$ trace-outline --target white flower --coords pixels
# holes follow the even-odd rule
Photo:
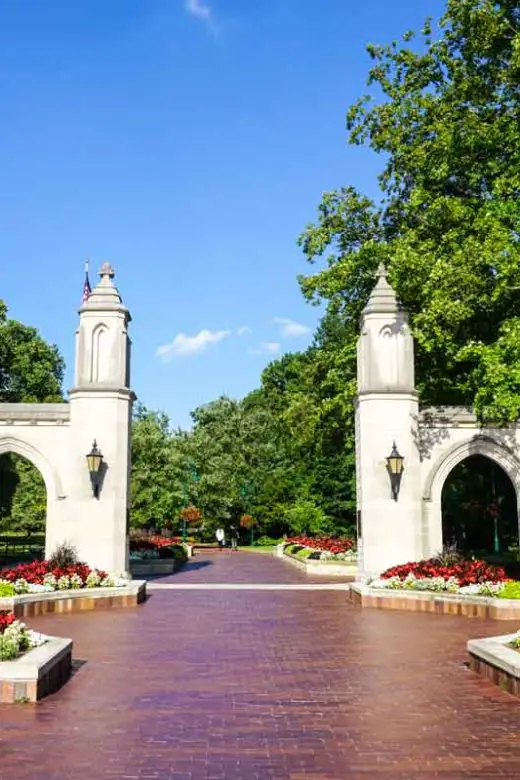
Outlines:
[[[36,593],[47,592],[54,589],[50,587],[51,586],[41,584],[28,584],[28,592],[31,593]]]
[[[29,590],[29,585],[25,579],[23,578],[19,578],[21,579],[16,580],[14,584],[14,586],[16,593],[23,594],[28,592]]]
[[[54,574],[50,573],[46,573],[48,574],[45,574],[43,580],[43,584],[47,586],[51,590],[55,590],[57,587],[57,580]]]
[[[114,587],[125,587],[129,585],[130,581],[129,579],[123,576],[119,576],[114,579]]]
[[[92,588],[100,586],[100,578],[99,574],[96,570],[92,570],[87,577],[86,582],[86,588]]]
[[[62,575],[58,580],[58,584],[57,582],[58,588],[60,590],[68,590],[70,587],[70,577],[66,575]]]
[[[78,589],[83,587],[83,581],[80,575],[76,573],[75,573],[71,575],[70,580],[70,585],[71,589]]]
[[[34,630],[26,630],[26,634],[30,647],[36,647],[40,646],[44,644],[48,641],[48,637],[38,632],[32,631]]]

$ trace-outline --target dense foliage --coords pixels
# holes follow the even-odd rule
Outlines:
[[[7,318],[7,308],[0,299],[0,403],[39,402],[58,402],[63,400],[61,390],[64,368],[64,362],[56,346],[47,344],[36,329]],[[0,532],[5,529],[36,533],[44,530],[46,506],[46,495],[43,479],[34,467],[22,458],[9,454],[1,454],[0,459]]]

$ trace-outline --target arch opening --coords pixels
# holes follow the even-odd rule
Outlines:
[[[503,467],[492,458],[481,454],[471,454],[453,466],[442,485],[441,500],[443,546],[455,547],[461,553],[487,559],[506,562],[519,546],[518,501],[515,486]]]
[[[0,565],[7,566],[41,557],[45,548],[45,539],[48,497],[44,476],[34,463],[26,457],[14,452],[2,452],[0,456]]]

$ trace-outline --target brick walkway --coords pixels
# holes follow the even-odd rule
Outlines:
[[[281,590],[155,590],[146,604],[137,609],[41,618],[30,622],[36,628],[75,639],[75,658],[87,660],[61,692],[36,705],[0,705],[0,780],[120,780],[127,778],[214,780],[395,779],[520,778],[520,702],[475,676],[464,667],[466,639],[503,632],[503,624],[408,613],[361,611],[345,603],[344,592],[325,590]],[[177,575],[179,582],[308,582],[304,575],[278,560],[245,553],[200,556],[193,565]]]

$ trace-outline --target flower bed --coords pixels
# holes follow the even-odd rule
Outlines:
[[[187,558],[187,552],[184,546],[178,539],[174,539],[157,536],[140,536],[130,539],[130,561],[140,561],[166,559],[182,560],[184,562]]]
[[[25,624],[18,620],[12,612],[2,610],[0,613],[0,662],[13,660],[32,648],[38,647],[47,641],[46,637],[27,628]]]
[[[129,581],[123,577],[114,577],[103,571],[92,569],[84,563],[78,563],[60,567],[54,567],[47,561],[36,561],[28,564],[21,564],[13,568],[4,569],[0,571],[0,597],[6,597],[20,594],[41,593],[50,592],[58,590],[75,590],[85,588],[102,588],[125,587]]]
[[[426,591],[451,593],[462,595],[507,598],[520,598],[520,586],[507,578],[505,571],[502,567],[490,565],[482,560],[458,560],[452,563],[444,563],[437,558],[430,559],[391,567],[381,574],[379,578],[370,582],[370,588],[379,589]]]
[[[355,540],[349,537],[334,538],[329,536],[313,537],[309,537],[305,535],[301,535],[285,540],[284,544],[285,550],[300,557],[310,560],[355,562],[357,558],[356,545]]]

